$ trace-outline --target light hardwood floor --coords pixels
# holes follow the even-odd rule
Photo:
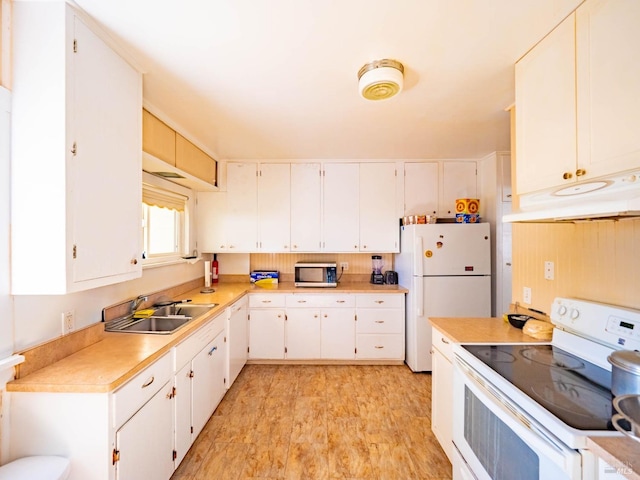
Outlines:
[[[431,374],[413,374],[406,366],[357,366],[247,365],[226,395],[173,476],[171,480],[238,479],[371,479],[382,480],[451,479],[451,465],[431,431],[430,415],[431,395]]]

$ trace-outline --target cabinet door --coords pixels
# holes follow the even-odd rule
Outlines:
[[[227,330],[228,338],[228,365],[227,382],[226,389],[230,388],[247,361],[248,337],[248,299],[246,297],[233,304],[230,308],[230,313]]]
[[[309,164],[291,164],[291,187],[290,191],[291,215],[291,252],[312,252],[319,251],[321,246],[321,172],[319,162]]]
[[[287,359],[319,359],[321,356],[321,343],[320,334],[321,330],[320,311],[315,309],[300,308],[300,309],[287,309],[286,334],[286,343]]]
[[[323,250],[329,252],[359,252],[359,164],[325,164],[323,182],[323,227],[324,233]]]
[[[284,341],[285,336],[284,331],[285,314],[283,309],[253,309],[250,311],[249,334],[249,358],[256,359],[283,359],[285,346]]]
[[[445,161],[442,165],[442,196],[438,216],[445,217],[455,217],[456,199],[463,198],[477,198],[477,165],[475,161]],[[480,205],[481,210],[483,205]]]
[[[143,108],[143,147],[143,151],[173,166],[176,166],[176,132],[166,124]]]
[[[453,400],[453,367],[451,362],[438,350],[434,348],[433,353],[432,378],[432,429],[446,454],[450,460],[452,459],[453,447],[452,439],[453,433],[453,412],[452,408]]]
[[[75,154],[71,157],[69,218],[72,223],[73,253],[73,283],[121,275],[133,278],[141,275],[141,207],[142,183],[141,176],[142,88],[140,76],[131,66],[112,50],[78,18],[74,17],[75,38],[78,46],[77,53],[71,54],[73,82],[73,126],[70,134],[73,141]]]
[[[120,458],[116,465],[116,480],[126,480],[147,478],[160,479],[167,479],[172,476],[174,465],[172,456],[173,446],[173,424],[172,420],[173,402],[168,397],[173,387],[172,382],[167,382],[151,399],[116,432],[116,449],[120,454]]]
[[[226,252],[230,251],[226,235],[227,193],[225,192],[197,192],[197,202],[196,215],[198,231],[198,249],[202,252]]]
[[[321,358],[326,359],[355,359],[355,311],[351,309],[334,308],[336,309],[324,309],[321,313]]]
[[[394,252],[399,250],[399,215],[396,211],[396,167],[394,163],[363,163],[359,165],[360,186],[359,193],[360,251],[367,252]]]
[[[290,164],[261,164],[258,179],[258,208],[259,250],[266,252],[279,252],[290,253],[290,190],[291,186],[290,175]]]
[[[636,54],[640,49],[640,1],[591,0],[580,6],[576,11],[578,131],[578,167],[585,170],[585,176],[594,177],[639,167],[640,157],[640,138],[637,127],[640,123],[640,63]]]
[[[192,402],[191,384],[192,376],[191,362],[188,362],[181,370],[176,373],[174,381],[176,390],[175,402],[175,448],[176,453],[175,466],[177,467],[181,462],[188,451],[194,438],[192,434],[191,406]]]
[[[257,164],[245,163],[228,163],[227,168],[227,194],[226,235],[229,252],[252,252],[257,250]]]
[[[225,364],[225,351],[224,332],[222,332],[202,350],[196,356],[192,362],[193,377],[192,382],[192,422],[194,438],[198,435],[211,416],[223,395],[225,390],[224,380]]]
[[[216,175],[217,174],[216,161],[181,135],[176,133],[176,153],[175,166],[180,169],[212,185],[216,185],[217,180]]]
[[[516,113],[516,191],[518,195],[575,181],[574,173],[576,165],[576,101],[575,50],[575,14],[572,14],[538,44],[515,65]]]
[[[420,163],[405,163],[404,168],[404,215],[435,215],[438,213],[439,191],[439,185],[438,162],[422,162]]]

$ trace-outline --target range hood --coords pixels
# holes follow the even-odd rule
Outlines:
[[[527,194],[520,195],[520,210],[507,215],[503,216],[503,222],[511,223],[516,222],[574,222],[586,220],[623,218],[628,217],[640,217],[640,169],[609,176],[586,180],[581,182]]]

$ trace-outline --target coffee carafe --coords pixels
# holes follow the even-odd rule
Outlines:
[[[378,255],[372,255],[372,271],[371,276],[370,283],[375,284],[384,284],[384,276],[382,272],[383,265],[382,256]]]

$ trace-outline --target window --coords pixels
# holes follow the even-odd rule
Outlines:
[[[149,184],[143,183],[142,207],[143,249],[143,257],[145,264],[164,263],[179,259],[185,255],[188,250],[187,228],[188,200],[187,196]]]

